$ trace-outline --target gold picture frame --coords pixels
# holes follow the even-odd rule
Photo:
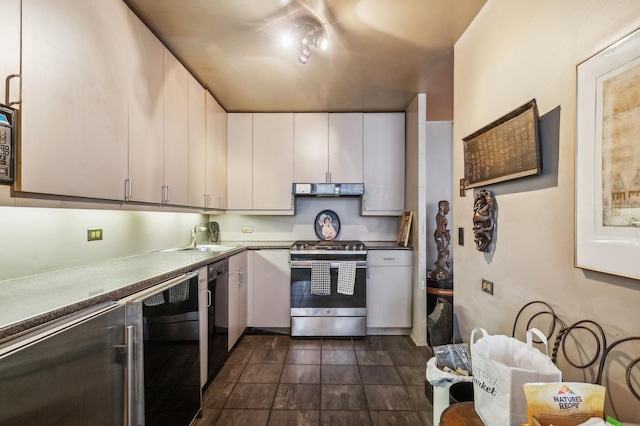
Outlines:
[[[397,244],[401,247],[407,247],[408,245],[411,230],[411,226],[413,217],[413,211],[408,211],[404,212],[400,218],[400,223]]]

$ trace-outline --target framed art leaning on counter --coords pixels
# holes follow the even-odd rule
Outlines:
[[[640,128],[640,29],[630,34],[577,65],[576,194],[576,267],[640,279],[640,265],[637,261],[640,257],[640,145],[637,141]]]
[[[411,228],[412,221],[413,217],[413,211],[408,211],[403,213],[400,219],[398,238],[397,245],[403,247],[407,247],[408,245]]]

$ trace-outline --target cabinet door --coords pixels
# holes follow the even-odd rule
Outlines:
[[[229,317],[228,340],[228,349],[231,350],[247,327],[247,267],[245,264],[241,269],[237,270],[229,275]]]
[[[188,105],[188,150],[189,198],[188,205],[201,208],[205,207],[206,182],[206,143],[205,130],[206,126],[205,101],[205,90],[193,76],[189,76]]]
[[[2,398],[2,408],[0,412],[0,425],[36,426],[53,424],[76,425],[96,424],[113,425],[121,424],[124,417],[125,385],[124,381],[126,356],[125,343],[124,307],[121,306],[62,329],[49,335],[33,336],[36,340],[0,358],[0,394]]]
[[[163,105],[163,55],[164,47],[151,31],[130,11],[130,26],[134,33],[134,49],[128,50],[130,64],[135,64],[129,74],[128,106],[129,112],[128,128],[129,132],[129,163],[130,195],[128,199],[134,201],[157,203],[163,202],[163,164],[164,160],[163,137],[163,121],[164,114]]]
[[[252,150],[253,126],[252,121],[254,116],[250,113],[229,113],[227,116],[227,132],[228,178],[227,182],[228,210],[251,210],[253,207],[253,155]]]
[[[365,191],[363,198],[363,215],[400,215],[404,210],[405,174],[405,130],[404,113],[364,113],[364,131],[364,160],[363,164]]]
[[[7,104],[20,101],[19,82],[18,78],[12,78],[8,97],[5,91],[6,86],[5,81],[8,76],[20,73],[20,10],[21,0],[0,0],[0,10],[2,10],[2,24],[0,27],[0,40],[2,40],[2,55],[0,55],[0,103]],[[11,105],[15,108],[19,105]]]
[[[412,326],[412,286],[413,276],[411,256],[412,252],[401,252],[391,250],[387,251],[369,251],[372,259],[368,259],[367,274],[367,328],[408,328]]]
[[[293,175],[293,113],[253,113],[253,210],[280,211],[286,211],[293,212],[293,197],[292,193]]]
[[[340,183],[359,183],[363,182],[363,113],[331,113],[329,116],[329,169],[331,182]]]
[[[206,194],[208,194],[208,199],[207,208],[222,210],[227,208],[227,124],[226,113],[209,92],[207,91],[205,95],[206,121],[205,129],[206,149],[206,169],[205,173],[206,183]]]
[[[128,76],[134,64],[130,64],[128,51],[133,48],[129,17],[130,11],[123,2],[108,0],[81,1],[71,0],[31,0],[22,2],[22,55],[23,87],[21,161],[19,181],[15,188],[22,191],[83,197],[122,200],[124,195],[124,183],[128,175],[128,109],[126,104],[128,97]]]
[[[257,250],[250,251],[252,271],[251,277],[252,301],[250,317],[252,321],[251,326],[258,327],[290,328],[290,296],[291,276],[289,266],[289,250]]]
[[[296,113],[294,116],[294,174],[293,181],[299,183],[310,183],[329,182],[329,178],[328,174],[329,168],[328,154],[329,154],[328,138],[329,114],[325,113]]]

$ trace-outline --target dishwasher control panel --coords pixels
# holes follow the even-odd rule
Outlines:
[[[14,180],[14,169],[15,131],[15,121],[16,113],[13,109],[0,105],[0,184],[11,184]]]

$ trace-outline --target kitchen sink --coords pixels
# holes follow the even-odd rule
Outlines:
[[[189,251],[221,252],[232,250],[239,248],[239,246],[234,245],[204,244],[202,245],[198,245],[194,247],[180,247],[163,250],[161,252],[182,252]]]

